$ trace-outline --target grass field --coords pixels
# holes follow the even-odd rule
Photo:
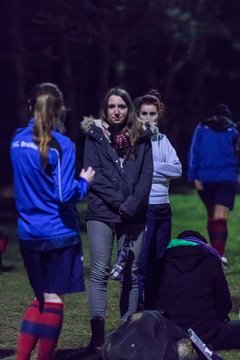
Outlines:
[[[0,226],[0,230],[6,231],[10,238],[10,242],[7,252],[4,256],[4,264],[16,266],[13,271],[0,274],[0,359],[14,359],[14,352],[16,348],[17,336],[20,322],[22,317],[22,313],[32,297],[32,292],[27,280],[26,275],[18,248],[18,244],[16,230],[16,220],[5,219],[5,223]],[[68,358],[64,355],[67,349],[74,349],[87,343],[90,335],[89,330],[88,302],[86,291],[85,293],[67,296],[65,303],[65,316],[62,330],[58,345],[58,351],[56,359]],[[232,296],[233,304],[233,309],[230,315],[231,319],[237,319],[240,306],[240,204],[240,195],[236,197],[235,210],[230,214],[229,225],[229,237],[226,250],[226,255],[229,261],[229,265],[226,274],[229,284]],[[179,232],[185,229],[195,229],[207,235],[205,227],[205,209],[195,193],[190,191],[189,193],[181,194],[171,194],[171,201],[173,212],[173,238]],[[119,326],[118,296],[118,283],[110,281],[108,286],[109,294],[107,317],[106,321],[107,333]],[[79,209],[82,225],[82,236],[83,240],[86,282],[86,289],[88,285],[89,267],[89,261],[84,220],[84,212],[85,208],[83,204]],[[240,360],[240,352],[234,351],[220,353],[224,360]],[[36,358],[34,353],[32,359]]]

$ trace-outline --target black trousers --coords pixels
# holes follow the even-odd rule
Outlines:
[[[220,326],[219,327],[219,335],[212,341],[211,345],[214,351],[215,350],[235,350],[240,349],[240,320],[232,320],[234,321],[230,321],[222,322]]]

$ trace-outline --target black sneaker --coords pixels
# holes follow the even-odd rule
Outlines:
[[[16,267],[12,266],[1,265],[0,268],[0,273],[3,272],[10,272]]]

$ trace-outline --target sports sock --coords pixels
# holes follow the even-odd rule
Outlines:
[[[59,335],[61,330],[63,318],[63,303],[45,302],[42,314],[40,331],[38,347],[38,353],[37,360],[48,360],[52,359],[52,356],[58,341]]]
[[[32,350],[33,350],[37,342],[39,334],[39,327],[41,319],[41,314],[38,300],[34,300],[24,313],[23,320],[21,325],[20,332],[18,340],[16,360],[26,360],[30,359]]]
[[[227,239],[228,232],[227,229],[227,220],[222,218],[217,219],[209,218],[208,223],[207,230],[208,228],[209,237],[211,245],[217,250],[221,257],[224,253],[224,251]]]

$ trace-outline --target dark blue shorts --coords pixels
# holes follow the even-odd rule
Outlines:
[[[203,184],[204,189],[200,191],[198,191],[198,193],[205,206],[208,207],[216,205],[222,205],[229,208],[231,210],[233,210],[234,205],[234,201],[237,190],[237,184],[234,182],[213,182],[211,183]]]
[[[81,242],[77,244],[67,247],[46,251],[42,251],[27,249],[21,247],[21,252],[30,283],[36,296],[39,301],[43,301],[43,293],[54,293],[60,295],[76,292],[80,292],[85,290],[84,283],[83,263]]]

